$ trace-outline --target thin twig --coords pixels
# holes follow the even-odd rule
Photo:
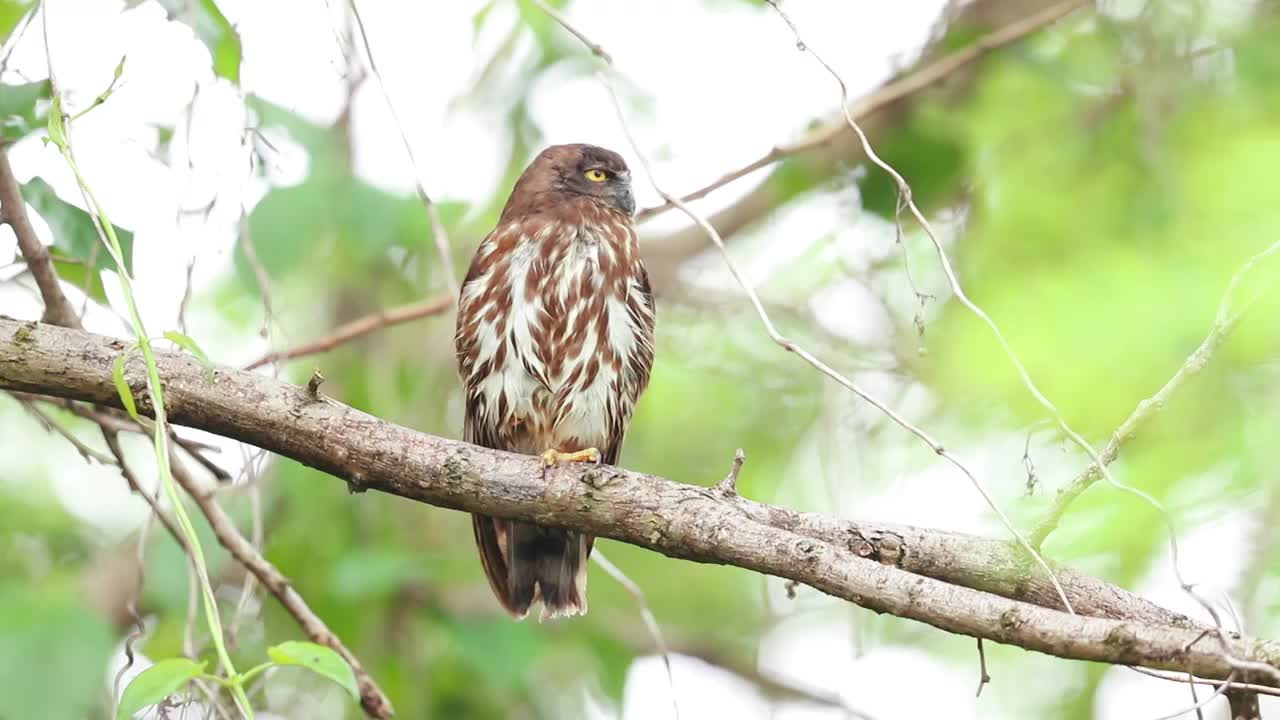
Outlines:
[[[1066,0],[984,35],[962,49],[953,52],[883,86],[856,102],[849,112],[855,117],[861,119],[905,97],[943,81],[953,73],[980,59],[990,52],[1023,39],[1087,4],[1087,0]],[[846,130],[846,124],[837,120],[825,124],[797,142],[777,145],[760,157],[742,167],[724,174],[713,182],[680,198],[684,203],[697,200],[726,185],[783,159],[824,145]],[[641,221],[677,207],[669,201],[659,205],[637,211],[636,220]],[[579,34],[566,26],[574,35]]]
[[[186,541],[179,528],[172,518],[161,508],[159,497],[147,491],[140,482],[128,465],[119,441],[118,432],[104,427],[100,427],[104,441],[114,457],[119,468],[122,476],[133,493],[139,495],[147,504],[155,518],[161,523],[178,544],[185,554],[189,551]]]
[[[14,51],[31,25],[36,13],[41,11],[41,1],[37,0],[18,22],[3,43],[3,57],[0,57],[0,77],[7,71],[9,62]]]
[[[991,677],[988,672],[986,660],[984,642],[982,638],[977,638],[977,648],[980,666],[980,676],[979,681],[975,695],[975,698],[979,698],[985,686],[991,682]]]
[[[654,615],[649,607],[643,590],[619,568],[606,558],[598,547],[592,554],[592,559],[608,574],[621,584],[633,598],[637,605],[642,619],[649,633],[653,639],[661,655],[667,674],[671,694],[674,719],[679,720],[680,715],[673,669],[669,648]]]
[[[136,661],[134,646],[146,633],[145,621],[138,611],[138,601],[145,587],[146,577],[145,559],[149,536],[155,514],[150,512],[144,518],[136,543],[134,560],[137,567],[137,579],[125,602],[125,610],[132,624],[132,628],[126,637],[123,646],[125,661],[113,677],[111,698],[114,706],[122,696],[122,681],[124,676]]]
[[[270,277],[257,254],[250,230],[247,212],[242,210],[238,226],[239,233],[238,241],[246,260],[253,272],[262,299],[264,310],[263,324],[260,330],[259,334],[271,344],[271,334],[274,318]]]
[[[1233,680],[1236,673],[1233,672],[1209,695],[1205,699],[1196,701],[1191,707],[1183,708],[1172,713],[1160,716],[1153,720],[1174,720],[1183,716],[1190,712],[1195,711],[1199,715],[1199,710],[1209,703],[1235,686]]]
[[[575,37],[595,55],[608,64],[612,65],[613,61],[611,56],[605,51],[603,47],[595,43],[569,23],[561,13],[542,0],[532,0],[538,7],[564,29]]]
[[[1173,682],[1220,687],[1226,684],[1227,680],[1201,678],[1197,676],[1174,672],[1134,666],[1127,667],[1141,674]],[[1233,690],[1247,691],[1276,697],[1280,697],[1280,687],[1232,681],[1231,686]]]
[[[60,281],[52,262],[47,248],[39,241],[28,216],[25,203],[8,157],[8,146],[0,140],[0,224],[9,224],[16,237],[18,246],[45,302],[44,321],[75,328],[81,327],[76,312],[59,285]]]
[[[285,351],[271,352],[247,365],[244,369],[253,369],[271,363],[286,361],[330,350],[342,344],[380,329],[445,312],[453,306],[454,296],[449,293],[426,300],[408,304],[387,310],[381,310],[351,321],[340,326],[321,338]]]
[[[1195,683],[1188,683],[1188,688],[1191,695],[1193,703],[1196,705],[1195,710],[1197,720],[1204,720],[1203,711],[1201,707],[1199,707],[1199,701],[1198,692]],[[1188,677],[1192,677],[1189,674]]]
[[[392,100],[375,60],[369,40],[356,0],[349,0],[349,5],[364,47],[369,69],[377,83],[391,114],[398,131],[414,173],[418,194],[427,211],[431,225],[433,239],[453,298],[458,297],[459,285],[454,267],[450,242],[440,218],[437,206],[427,192],[418,163],[396,107]]]
[[[1166,407],[1174,395],[1187,381],[1201,372],[1228,336],[1258,298],[1251,298],[1238,308],[1234,308],[1234,293],[1240,282],[1256,265],[1280,249],[1279,240],[1248,259],[1233,275],[1219,303],[1214,322],[1208,334],[1168,381],[1153,395],[1139,402],[1131,413],[1112,434],[1103,450],[1086,469],[1067,486],[1059,490],[1045,517],[1030,534],[1033,542],[1038,548],[1057,527],[1071,503],[1102,476],[1102,467],[1115,460],[1124,443],[1133,436],[1142,426]]]
[[[154,431],[154,426],[150,418],[142,417],[136,422],[123,412],[109,407],[92,406],[64,399],[33,395],[28,393],[14,392],[10,394],[21,400],[47,402],[78,416],[92,421],[101,427],[119,432],[150,434]],[[206,453],[217,453],[221,450],[216,446],[179,435],[170,427],[170,439],[185,451],[214,477],[222,483],[231,480],[230,475],[214,461],[206,456]]]
[[[82,322],[88,311],[89,304],[92,298],[94,284],[101,281],[97,267],[101,246],[96,243],[91,246],[85,268],[85,276],[81,289],[83,295],[78,315]]]
[[[59,435],[68,441],[87,462],[94,461],[106,465],[117,465],[117,460],[89,446],[79,439],[76,435],[49,416],[34,403],[23,398],[16,398],[25,410],[30,414],[48,431]]]
[[[259,471],[256,460],[266,455],[259,451],[251,456],[248,446],[240,444],[244,470],[247,477],[245,485],[248,491],[250,505],[251,527],[250,537],[253,548],[261,554],[264,544],[264,528]],[[246,616],[250,601],[253,599],[257,584],[256,576],[249,572],[245,577],[241,587],[241,592],[228,626],[228,634],[235,643],[242,622]]]
[[[187,314],[192,296],[192,284],[194,267],[196,262],[196,255],[192,254],[188,261],[185,276],[184,291],[179,306],[177,321],[179,329],[183,334],[188,334],[187,318]]]

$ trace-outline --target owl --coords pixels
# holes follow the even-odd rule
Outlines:
[[[648,384],[654,358],[655,304],[632,222],[635,207],[627,165],[619,154],[590,144],[548,146],[519,177],[495,227],[477,247],[460,292],[455,339],[456,358],[465,396],[464,440],[481,446],[542,457],[544,464],[579,461],[616,463],[636,402]],[[514,616],[523,619],[534,603],[542,603],[541,619],[586,613],[587,563],[595,537],[590,534],[473,514],[474,534],[484,572],[500,604]]]

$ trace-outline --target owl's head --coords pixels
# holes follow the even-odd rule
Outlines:
[[[544,209],[547,204],[568,199],[574,196],[585,196],[629,216],[635,212],[635,202],[631,189],[630,172],[623,158],[616,152],[590,144],[568,144],[546,147],[531,163],[517,182],[507,206],[509,212],[513,205],[526,205],[525,212],[535,209]]]

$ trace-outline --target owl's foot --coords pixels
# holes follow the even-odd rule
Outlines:
[[[587,448],[573,452],[563,452],[553,449],[549,449],[541,454],[544,467],[550,467],[560,463],[569,462],[585,462],[600,463],[600,454],[597,448]]]

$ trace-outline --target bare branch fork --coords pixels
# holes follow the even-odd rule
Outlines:
[[[321,338],[284,351],[271,352],[247,365],[245,369],[252,369],[273,363],[289,360],[330,350],[342,344],[383,328],[422,318],[441,314],[451,309],[454,301],[454,294],[447,292],[436,297],[369,314],[339,326]]]
[[[420,433],[375,418],[326,397],[314,398],[304,388],[235,369],[216,367],[213,384],[201,362],[182,353],[160,352],[158,356],[173,421],[262,447],[344,479],[361,490],[377,490],[442,507],[581,530],[690,560],[732,565],[797,581],[873,610],[923,622],[945,630],[1067,658],[1134,665],[1221,679],[1235,671],[1239,680],[1277,686],[1271,673],[1280,673],[1280,644],[1241,637],[1212,638],[1213,633],[1164,611],[1166,621],[1079,616],[920,575],[869,558],[875,552],[854,524],[826,516],[795,512],[711,490],[612,467],[560,467],[544,472],[537,459],[495,451]],[[121,350],[112,338],[36,323],[0,318],[0,389],[49,394],[115,407],[120,402],[112,381],[112,363]],[[954,534],[903,528],[903,533],[945,545]],[[125,372],[131,385],[142,385],[143,369],[135,357]],[[1234,667],[1240,660],[1255,665],[1245,672]],[[1147,603],[1148,619],[1161,614]],[[142,395],[140,411],[150,412]]]

